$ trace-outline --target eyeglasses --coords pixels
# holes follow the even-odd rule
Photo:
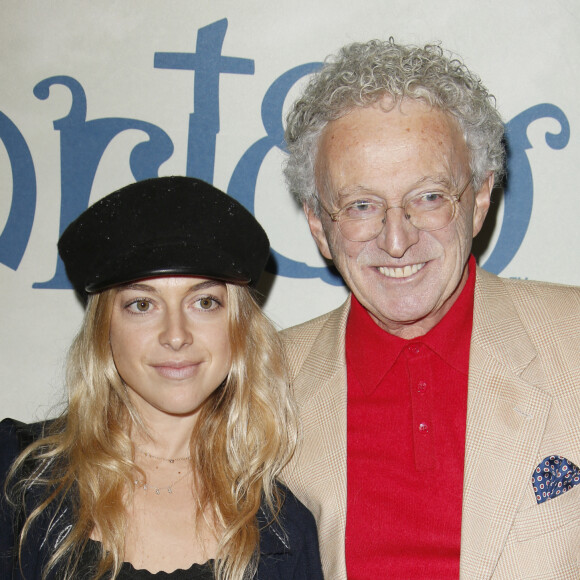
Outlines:
[[[453,194],[443,191],[436,190],[424,192],[411,197],[401,206],[388,206],[385,202],[362,199],[350,203],[336,212],[330,212],[322,206],[324,210],[337,225],[342,235],[350,241],[361,242],[369,241],[379,236],[386,222],[386,216],[389,209],[403,209],[405,218],[417,229],[425,231],[434,231],[444,228],[455,218],[457,203],[470,185],[472,178],[470,178],[458,193]]]

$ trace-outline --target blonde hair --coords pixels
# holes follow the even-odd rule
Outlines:
[[[23,506],[25,495],[30,488],[41,485],[46,497],[26,518],[18,542],[23,545],[34,521],[49,507],[58,512],[66,500],[73,500],[73,519],[71,529],[47,562],[43,577],[58,566],[63,579],[72,579],[91,532],[97,529],[101,539],[102,551],[95,579],[111,571],[116,578],[124,559],[124,533],[127,519],[126,502],[133,490],[131,483],[138,468],[133,461],[134,449],[128,434],[131,424],[142,424],[131,404],[124,385],[115,367],[109,343],[111,312],[116,289],[90,296],[83,324],[70,349],[67,369],[68,407],[65,413],[48,427],[46,435],[27,448],[16,460],[10,471],[6,488],[10,499],[16,506]],[[202,405],[190,443],[200,514],[212,514],[218,533],[219,544],[215,565],[216,577],[222,579],[252,578],[257,568],[259,555],[259,528],[256,516],[263,499],[270,517],[274,520],[283,500],[275,484],[275,478],[292,455],[297,439],[296,413],[288,392],[280,342],[277,333],[247,287],[228,284],[228,328],[232,357],[231,369],[227,378]],[[31,473],[25,469],[25,464],[34,466]]]

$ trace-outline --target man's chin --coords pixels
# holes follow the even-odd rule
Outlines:
[[[386,329],[393,327],[410,327],[416,324],[420,323],[428,317],[430,312],[428,308],[423,307],[410,306],[401,308],[400,302],[397,308],[387,308],[383,307],[379,309],[373,308],[367,309],[371,315],[380,326]]]

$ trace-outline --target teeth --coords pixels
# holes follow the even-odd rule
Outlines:
[[[412,275],[421,270],[426,263],[420,263],[418,264],[409,265],[402,267],[391,268],[385,267],[379,267],[379,270],[384,276],[394,278],[404,278]]]

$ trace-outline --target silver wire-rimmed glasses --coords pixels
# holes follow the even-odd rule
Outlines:
[[[331,212],[322,206],[324,210],[338,226],[342,235],[350,241],[361,242],[369,241],[376,238],[381,232],[386,222],[387,211],[394,209],[403,209],[405,218],[417,229],[427,231],[434,231],[444,228],[454,219],[458,202],[473,180],[471,176],[458,193],[449,193],[443,190],[434,189],[414,195],[405,201],[403,206],[388,206],[386,202],[372,199],[360,199],[352,202],[335,212]]]

